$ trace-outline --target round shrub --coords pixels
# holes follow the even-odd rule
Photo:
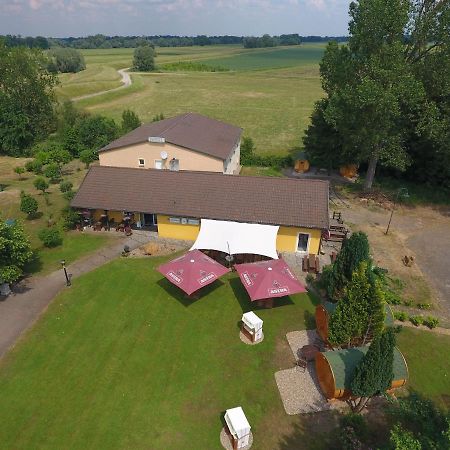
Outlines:
[[[35,216],[37,212],[38,208],[38,204],[37,200],[30,195],[24,194],[21,197],[20,210],[28,215],[29,219]]]
[[[39,177],[35,179],[33,183],[36,189],[42,191],[44,194],[49,185],[49,184],[43,177]]]
[[[25,165],[25,169],[29,172],[33,172],[36,174],[41,174],[42,172],[42,162],[36,159],[29,161],[27,161]]]
[[[70,202],[74,197],[76,193],[75,191],[69,190],[71,191],[64,192],[63,195],[64,199],[65,199]]]
[[[398,321],[405,322],[408,318],[408,314],[402,311],[395,311],[394,314],[395,319],[400,320]]]
[[[73,184],[73,183],[67,180],[64,180],[60,182],[60,191],[63,193],[67,192],[72,190]]]
[[[418,326],[423,324],[424,318],[421,316],[411,316],[410,319],[410,321],[413,325]]]
[[[61,170],[58,164],[56,163],[51,163],[45,168],[44,173],[47,178],[49,178],[52,183],[55,183],[60,179],[61,175]]]
[[[51,228],[46,228],[41,230],[38,234],[38,236],[41,241],[45,247],[51,248],[56,247],[62,244],[63,240],[62,236],[60,232],[57,228],[53,227]]]

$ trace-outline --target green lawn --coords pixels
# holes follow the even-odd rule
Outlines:
[[[109,236],[101,233],[95,234],[90,234],[73,231],[65,234],[63,244],[55,248],[40,248],[38,252],[38,258],[30,263],[26,268],[26,272],[37,273],[42,275],[61,268],[60,261],[64,258],[69,265],[81,257],[87,256],[107,244],[112,238]]]
[[[448,357],[450,346],[450,336],[437,334],[429,332],[411,329],[405,327],[399,335],[397,342],[404,355],[408,365],[410,378],[409,388],[418,391],[423,395],[433,400],[441,407],[450,409],[450,358]]]
[[[218,437],[222,426],[221,417],[225,409],[242,404],[255,433],[255,449],[274,449],[293,419],[285,414],[275,385],[274,374],[278,369],[291,366],[293,358],[283,336],[289,331],[305,328],[306,323],[310,324],[314,306],[307,295],[293,296],[291,304],[259,312],[265,323],[265,340],[258,346],[246,346],[238,338],[238,323],[243,312],[251,309],[246,295],[236,276],[232,275],[205,289],[204,295],[197,301],[186,300],[177,289],[161,278],[154,268],[162,260],[118,260],[74,281],[72,287],[57,298],[37,325],[0,365],[0,383],[2,390],[0,415],[2,448],[141,449],[194,450],[219,448]]]
[[[0,364],[0,384],[2,388],[2,407],[0,411],[2,448],[29,449],[122,449],[207,450],[219,448],[218,439],[224,410],[239,405],[243,407],[252,426],[257,450],[328,449],[333,435],[328,432],[337,423],[335,413],[306,416],[286,416],[274,381],[274,372],[292,366],[293,357],[285,339],[286,332],[313,326],[314,301],[304,294],[295,296],[277,308],[257,312],[264,321],[265,340],[257,346],[245,346],[238,338],[238,323],[243,312],[251,308],[246,293],[234,273],[206,288],[198,301],[189,300],[153,269],[166,258],[117,260],[73,281],[73,287],[57,297],[41,320]],[[413,388],[439,402],[449,391],[449,360],[443,356],[448,350],[450,338],[406,329],[400,333],[399,346],[407,358]]]

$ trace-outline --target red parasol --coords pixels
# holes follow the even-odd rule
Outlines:
[[[182,256],[160,266],[156,269],[172,283],[177,286],[189,295],[203,287],[210,284],[230,270],[198,250],[192,250]]]
[[[260,300],[284,296],[297,293],[306,292],[305,287],[298,281],[285,261],[281,259],[275,259],[266,261],[244,264],[234,265],[240,277],[240,278],[250,297],[251,301]]]

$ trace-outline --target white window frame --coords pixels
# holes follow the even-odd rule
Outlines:
[[[163,169],[164,161],[161,159],[155,159],[154,162],[154,168],[159,170],[162,170]],[[156,163],[159,162],[161,163],[161,167],[162,168],[158,169],[158,167],[156,167]]]
[[[138,158],[138,163],[139,167],[145,167],[145,159],[143,158]],[[143,161],[142,163],[140,162]]]
[[[305,254],[309,254],[310,243],[311,239],[311,233],[299,232],[298,231],[297,235],[295,251],[296,253]],[[300,234],[307,235],[308,237],[307,246],[306,250],[299,250],[298,248],[299,238]]]

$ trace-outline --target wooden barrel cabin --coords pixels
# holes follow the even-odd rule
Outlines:
[[[353,178],[357,176],[358,172],[358,166],[355,164],[349,164],[347,165],[341,166],[339,170],[341,176],[344,177],[349,178]]]
[[[303,173],[308,171],[310,167],[310,164],[307,157],[305,152],[301,152],[299,153],[298,153],[295,159],[294,170],[298,173]]]
[[[323,304],[316,306],[315,317],[317,332],[323,341],[328,344],[328,328],[329,320],[331,316],[334,312],[337,306],[337,303],[325,302]],[[384,323],[386,327],[394,326],[394,318],[393,313],[389,305],[385,303],[385,321]]]
[[[367,352],[370,347],[366,346],[334,351],[320,352],[316,354],[315,363],[318,380],[322,391],[327,399],[338,399],[345,400],[351,396],[350,384],[355,370],[360,361]],[[395,347],[393,368],[394,378],[391,385],[391,390],[405,385],[408,379],[408,368],[405,359],[399,350]]]

